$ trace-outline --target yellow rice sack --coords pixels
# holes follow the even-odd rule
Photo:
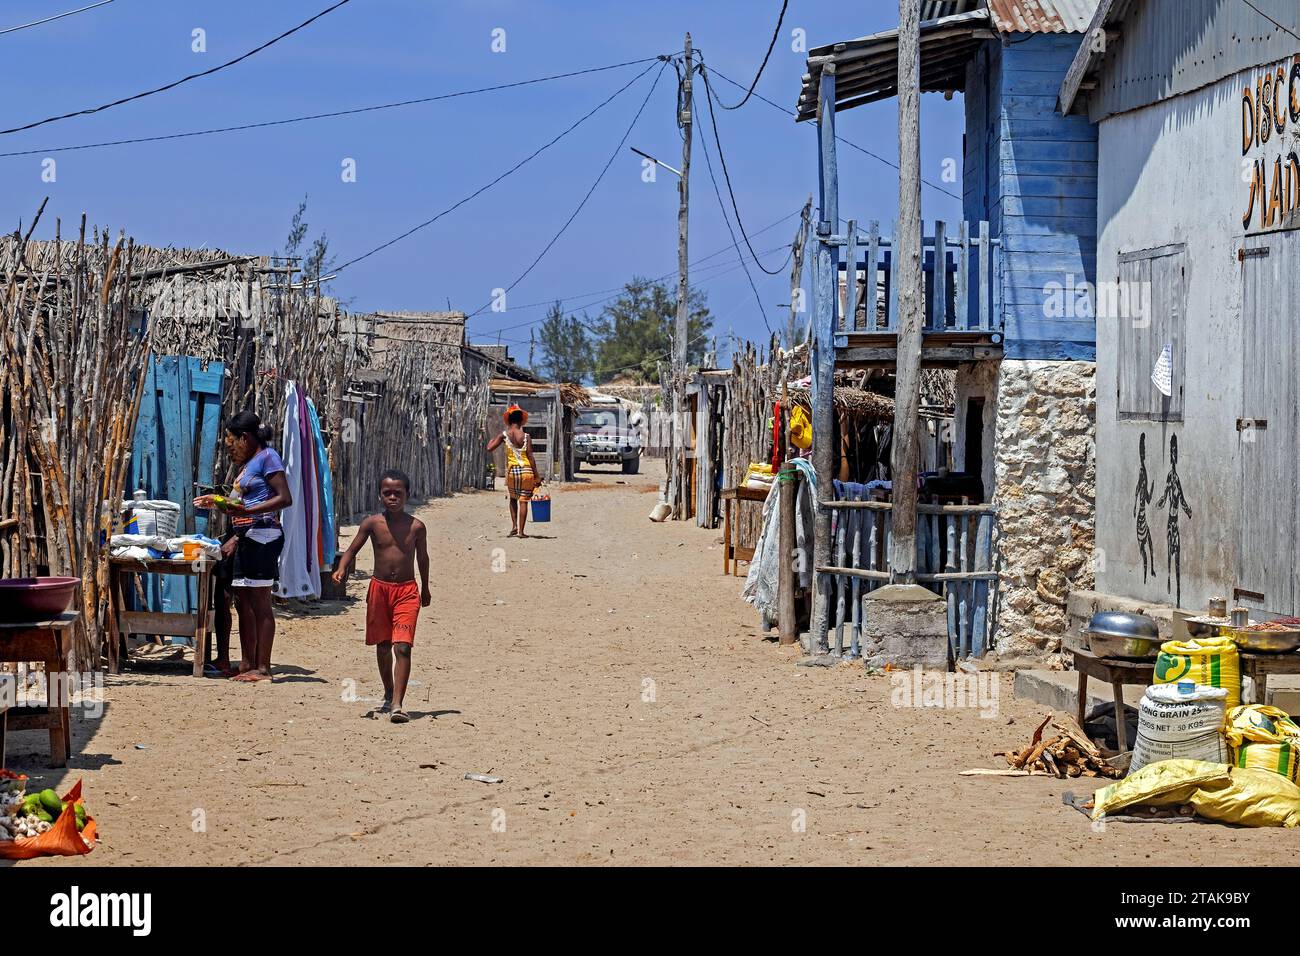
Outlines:
[[[1170,759],[1149,764],[1134,772],[1122,780],[1106,785],[1095,792],[1092,819],[1096,820],[1130,806],[1170,806],[1188,803],[1191,796],[1204,786],[1219,787],[1227,785],[1231,779],[1231,768],[1225,764],[1189,759]]]
[[[1244,705],[1229,712],[1225,721],[1224,736],[1230,748],[1232,762],[1236,767],[1268,770],[1296,782],[1300,773],[1300,728],[1287,713],[1278,708],[1264,705]]]
[[[1131,806],[1170,806],[1190,804],[1198,815],[1207,819],[1246,826],[1271,826],[1294,827],[1300,824],[1300,787],[1278,774],[1254,768],[1237,768],[1202,761],[1174,759],[1149,764],[1123,780],[1103,787],[1095,792],[1092,818],[1096,820]]]
[[[1184,642],[1168,641],[1161,646],[1154,670],[1154,684],[1169,684],[1184,680],[1190,680],[1201,685],[1223,688],[1228,692],[1226,708],[1230,710],[1240,705],[1241,680],[1238,649],[1231,639],[1224,637],[1208,637]]]
[[[1267,826],[1296,827],[1300,822],[1300,787],[1284,777],[1267,770],[1235,767],[1231,769],[1231,782],[1226,786],[1206,786],[1197,790],[1188,800],[1199,816],[1220,822],[1255,827]]]

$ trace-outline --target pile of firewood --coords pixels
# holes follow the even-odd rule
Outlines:
[[[1011,769],[1034,774],[1052,775],[1059,778],[1092,777],[1120,778],[1124,773],[1106,761],[1099,750],[1081,730],[1049,715],[1036,730],[1030,743],[1019,750],[999,752],[994,756],[1004,756]],[[1044,732],[1050,723],[1053,735],[1044,739]]]

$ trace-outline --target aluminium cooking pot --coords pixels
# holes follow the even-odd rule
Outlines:
[[[1088,625],[1084,630],[1091,652],[1099,657],[1139,659],[1153,659],[1157,656],[1161,642],[1156,622],[1148,616],[1129,612],[1103,611],[1093,615]]]

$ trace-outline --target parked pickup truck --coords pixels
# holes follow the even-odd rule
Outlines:
[[[580,472],[583,464],[620,464],[624,474],[638,474],[642,447],[640,434],[637,428],[629,422],[627,411],[618,406],[580,408],[575,424],[571,450],[574,474]]]

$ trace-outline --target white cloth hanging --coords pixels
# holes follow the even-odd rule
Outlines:
[[[319,574],[313,581],[309,571],[309,543],[306,537],[306,520],[303,485],[305,470],[303,457],[305,452],[301,438],[297,384],[291,382],[286,385],[286,409],[284,418],[280,453],[285,466],[286,481],[294,504],[282,510],[280,518],[284,533],[284,546],[280,557],[279,578],[274,590],[275,595],[282,598],[300,598],[319,597],[320,591]]]

